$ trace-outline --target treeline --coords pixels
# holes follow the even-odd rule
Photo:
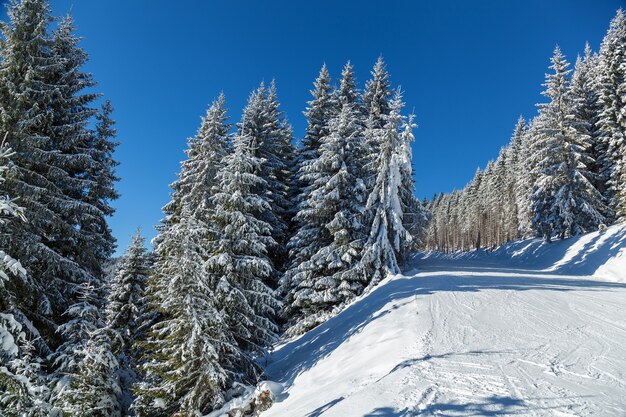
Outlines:
[[[0,154],[1,193],[0,278],[0,416],[194,416],[214,410],[242,393],[242,386],[256,384],[264,372],[256,359],[282,334],[298,335],[322,323],[357,296],[369,290],[388,275],[397,273],[412,251],[423,243],[430,214],[414,196],[411,160],[413,117],[404,115],[401,90],[392,88],[383,60],[379,59],[362,91],[358,86],[348,62],[335,86],[325,65],[316,80],[306,112],[308,126],[301,144],[295,147],[293,131],[280,107],[275,83],[260,86],[251,93],[240,121],[231,126],[223,94],[211,104],[187,150],[151,252],[138,232],[109,278],[104,276],[116,244],[105,219],[113,213],[111,201],[117,198],[114,151],[116,134],[110,103],[94,108],[101,95],[92,92],[96,81],[82,70],[88,56],[79,46],[71,18],[53,19],[47,0],[13,0],[8,7],[8,21],[0,26],[4,38],[0,46],[0,124],[5,139]]]
[[[583,55],[577,58],[573,71],[558,47],[554,52],[544,86],[545,103],[538,104],[539,114],[529,122],[519,119],[508,146],[502,149],[497,159],[489,162],[484,170],[477,170],[475,177],[464,189],[437,195],[426,204],[433,214],[426,245],[430,250],[453,251],[495,247],[513,239],[537,236],[549,241],[595,230],[626,219],[626,120],[623,113],[626,108],[626,17],[620,9],[613,20],[597,54],[587,45]]]

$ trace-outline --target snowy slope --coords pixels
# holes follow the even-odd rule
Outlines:
[[[480,251],[462,255],[423,254],[416,261],[416,271],[387,280],[365,297],[356,301],[337,317],[297,339],[278,347],[268,358],[267,377],[283,384],[286,391],[263,417],[448,416],[626,416],[626,284],[613,281],[624,280],[626,268],[622,268],[626,249],[626,228],[612,227],[602,235],[592,234],[546,246],[537,241],[518,242],[491,253]]]

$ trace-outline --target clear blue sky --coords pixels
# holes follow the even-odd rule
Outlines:
[[[99,90],[113,101],[121,145],[118,152],[121,197],[115,204],[118,213],[110,220],[119,245],[122,252],[135,228],[141,226],[148,238],[152,238],[164,204],[169,200],[169,184],[175,179],[188,137],[194,134],[207,105],[222,90],[226,95],[233,122],[238,119],[249,92],[263,80],[277,79],[282,106],[299,137],[306,127],[303,112],[313,80],[325,61],[335,78],[348,59],[355,65],[359,82],[364,83],[375,60],[382,53],[395,85],[403,86],[408,111],[414,110],[418,126],[414,148],[415,175],[419,197],[461,187],[471,178],[477,166],[483,166],[508,141],[518,115],[534,116],[549,58],[557,42],[572,63],[587,41],[597,48],[616,10],[625,3],[617,0],[590,0],[394,1],[265,1],[51,0],[56,16],[71,10],[91,60],[88,66],[99,82]]]

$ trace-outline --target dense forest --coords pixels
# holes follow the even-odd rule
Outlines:
[[[0,154],[0,228],[0,416],[192,416],[212,412],[264,378],[259,358],[280,338],[300,335],[328,320],[359,295],[367,293],[387,276],[399,273],[417,249],[425,248],[446,251],[496,246],[521,237],[563,238],[626,219],[626,105],[626,17],[619,10],[597,55],[588,46],[573,71],[557,47],[538,116],[528,123],[521,117],[509,146],[462,190],[421,202],[416,198],[412,168],[413,116],[405,113],[401,89],[393,87],[382,57],[377,60],[368,79],[360,89],[349,61],[335,82],[324,65],[313,85],[306,111],[306,135],[298,142],[279,102],[277,83],[262,84],[251,92],[239,122],[231,123],[224,94],[209,106],[194,137],[188,140],[186,154],[150,251],[139,230],[121,258],[112,264],[116,243],[107,221],[116,197],[116,133],[112,104],[96,91],[96,80],[82,69],[88,61],[71,18],[54,18],[47,0],[13,0],[8,7],[8,20],[0,25],[0,127],[3,138]]]

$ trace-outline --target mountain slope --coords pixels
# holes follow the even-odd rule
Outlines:
[[[624,416],[626,410],[626,284],[614,281],[624,280],[626,272],[626,227],[612,227],[605,231],[547,245],[535,240],[515,242],[490,253],[485,251],[448,255],[426,253],[417,257],[415,271],[388,279],[369,294],[357,300],[336,317],[301,337],[278,347],[267,357],[267,376],[284,385],[284,392],[263,416],[313,417],[470,415],[577,416]]]

